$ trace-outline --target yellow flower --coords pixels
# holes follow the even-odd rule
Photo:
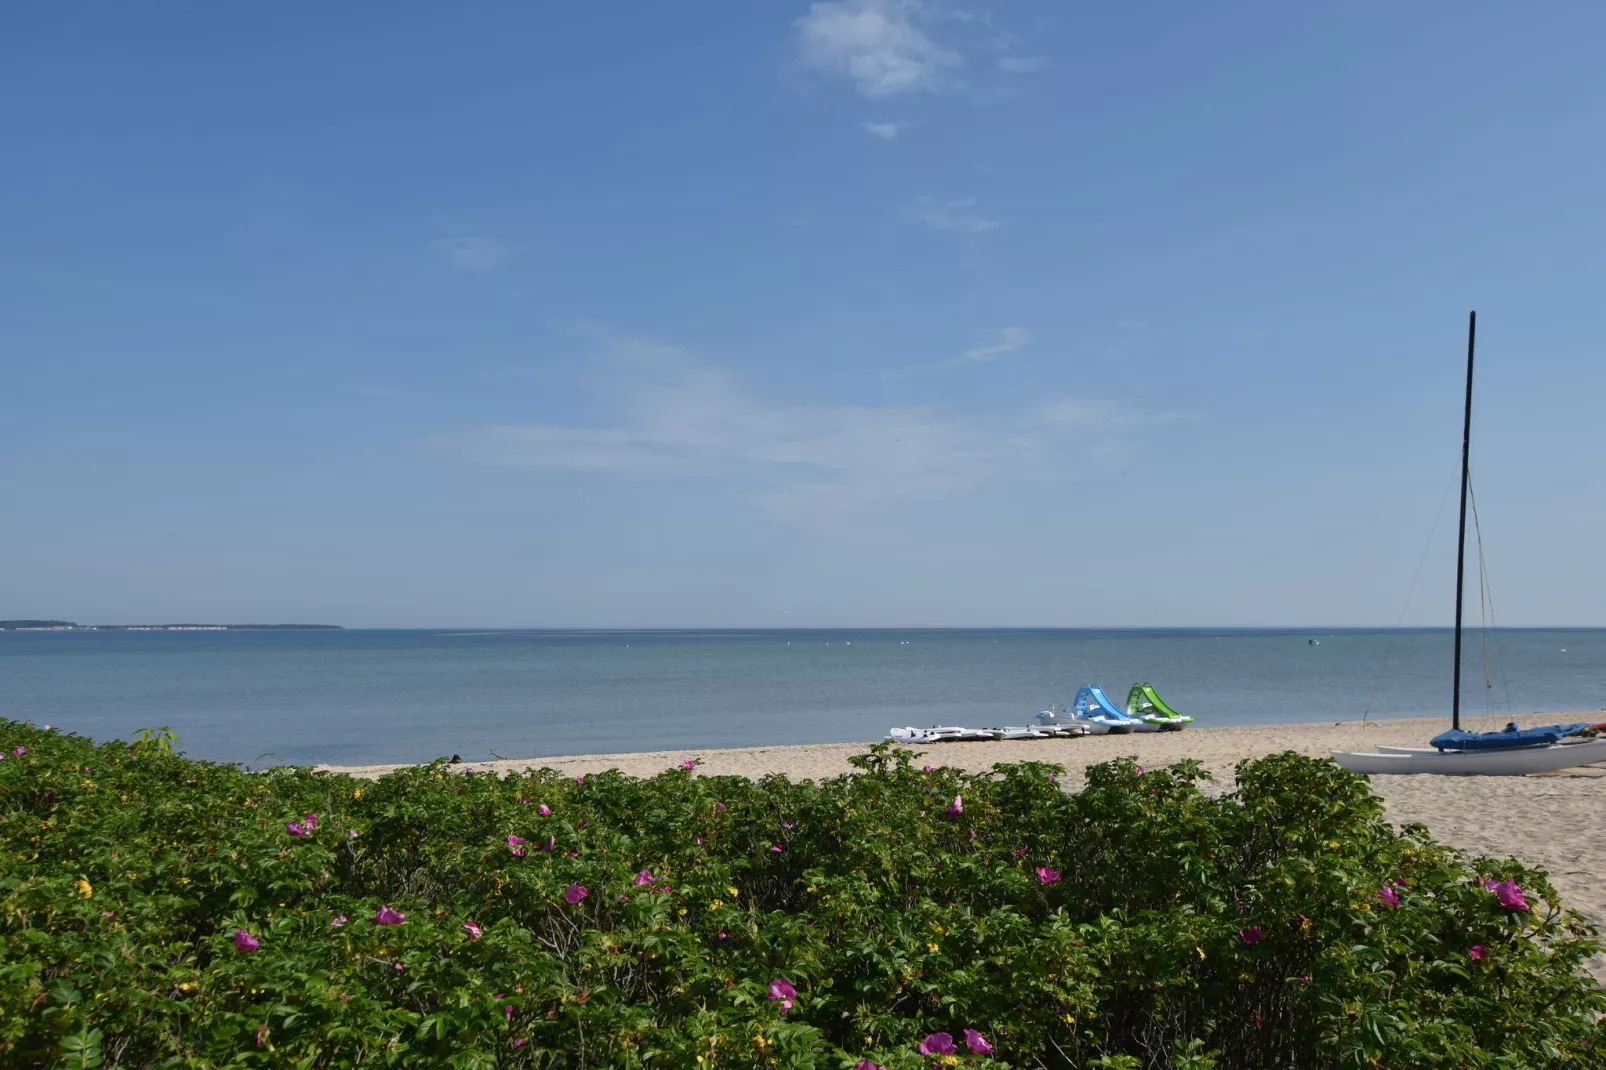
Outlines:
[[[678,911],[679,916],[685,916],[688,912],[687,908],[682,907]]]
[[[1364,913],[1369,912],[1371,908],[1369,904],[1365,903],[1360,903],[1358,906],[1359,911]]]
[[[1201,945],[1201,947],[1196,947],[1196,950],[1200,959],[1203,960],[1206,958],[1206,954],[1204,950]]]
[[[733,896],[739,896],[739,890],[735,887],[728,887],[727,892]]]
[[[724,905],[722,900],[716,899],[710,902],[708,908],[711,910],[720,910]]]
[[[939,949],[937,943],[928,943],[927,946],[929,952],[933,953],[937,953]]]
[[[93,893],[92,887],[86,879],[80,878],[72,884],[81,898],[89,898]]]
[[[188,993],[196,990],[197,986],[194,982],[185,981],[176,986],[182,992]]]
[[[362,789],[358,788],[353,790],[352,795],[353,799],[360,799],[363,793]]]
[[[1076,1016],[1069,1014],[1064,1015],[1064,1020],[1069,1024],[1075,1025],[1076,1021]]]

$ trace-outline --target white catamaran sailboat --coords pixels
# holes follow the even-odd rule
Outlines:
[[[1566,739],[1588,728],[1589,724],[1555,725],[1520,730],[1514,722],[1499,732],[1464,732],[1460,725],[1460,685],[1464,563],[1469,469],[1470,431],[1476,312],[1469,317],[1465,411],[1463,436],[1460,515],[1456,590],[1451,729],[1433,738],[1428,748],[1378,747],[1376,753],[1332,752],[1334,760],[1346,769],[1363,774],[1434,773],[1456,775],[1519,775],[1577,767],[1606,759],[1606,737],[1566,743]]]

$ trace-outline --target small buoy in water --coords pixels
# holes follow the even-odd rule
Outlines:
[[[1320,644],[1317,639],[1312,638],[1308,640],[1308,645],[1313,646],[1319,646]]]

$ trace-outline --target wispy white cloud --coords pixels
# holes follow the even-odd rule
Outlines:
[[[392,387],[373,384],[355,384],[345,388],[346,392],[353,395],[373,400],[388,401],[402,400],[409,396],[405,391]]]
[[[1044,403],[1037,411],[1037,419],[1044,424],[1059,427],[1086,427],[1092,425],[1108,425],[1123,418],[1121,412],[1108,402],[1078,398],[1063,398]]]
[[[615,418],[589,426],[545,423],[489,425],[445,440],[447,448],[474,462],[503,467],[662,477],[678,474],[721,475],[739,480],[751,505],[774,522],[815,529],[848,530],[902,504],[959,494],[1011,475],[1056,450],[1072,424],[1078,433],[1108,410],[1089,408],[1084,419],[1072,418],[1071,403],[994,418],[923,405],[802,405],[764,399],[743,388],[733,377],[681,349],[638,338],[609,339],[604,360]]]
[[[907,129],[909,124],[900,122],[883,122],[867,121],[861,124],[864,130],[874,137],[885,140],[895,140],[900,136],[903,130]]]
[[[538,469],[632,473],[668,471],[684,466],[686,458],[679,455],[676,444],[638,429],[569,427],[552,425],[491,425],[457,437],[455,444],[464,457],[491,465]]]
[[[989,43],[994,57],[993,64],[997,70],[1005,74],[1027,74],[1042,70],[1048,62],[1042,57],[1023,54],[1022,47],[1025,43],[1020,36],[1009,32],[998,32],[991,39]]]
[[[939,88],[963,60],[957,52],[938,44],[928,32],[935,13],[924,0],[817,0],[795,24],[799,59],[805,66],[824,74],[849,78],[862,95],[874,99]]]
[[[987,362],[1015,351],[1031,343],[1034,339],[1029,332],[1017,326],[1010,326],[1001,329],[994,340],[971,347],[960,354],[959,360],[971,362]]]
[[[1194,420],[1194,413],[1173,408],[1134,406],[1089,397],[1059,397],[1040,404],[1029,418],[1043,428],[1077,436],[1096,429],[1106,446],[1127,437],[1122,434],[1140,426],[1150,428]]]
[[[907,208],[908,213],[932,229],[957,232],[976,235],[991,232],[999,226],[997,221],[982,216],[976,209],[976,202],[969,198],[944,201],[923,197]]]
[[[1032,73],[1041,70],[1045,65],[1045,60],[1039,57],[1011,56],[1007,55],[998,58],[996,62],[999,70],[1005,73],[1014,74]]]
[[[495,267],[509,259],[516,252],[512,247],[494,238],[482,236],[453,236],[440,238],[431,243],[433,249],[447,261],[452,267],[465,270],[483,270]]]

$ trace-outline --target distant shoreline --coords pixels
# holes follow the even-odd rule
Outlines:
[[[92,631],[227,631],[250,630],[343,630],[345,626],[325,624],[202,624],[198,623],[103,625],[83,625],[74,621],[42,620],[0,620],[0,631],[38,631],[61,632]]]

